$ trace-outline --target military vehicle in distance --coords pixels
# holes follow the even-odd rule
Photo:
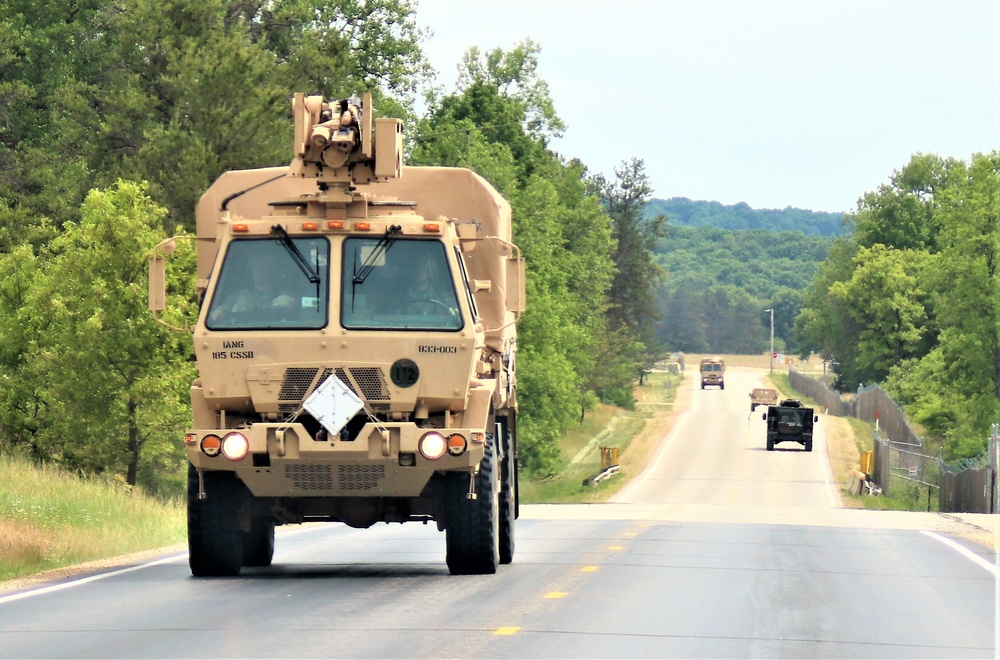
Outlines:
[[[778,391],[770,388],[753,388],[750,394],[751,403],[750,404],[750,413],[755,411],[756,406],[761,405],[777,405],[779,396]]]
[[[721,389],[725,389],[724,380],[725,365],[724,360],[718,357],[701,359],[700,364],[701,389],[705,389],[709,385],[717,386]]]
[[[766,449],[772,451],[776,443],[788,441],[796,442],[804,446],[805,451],[811,452],[813,445],[813,426],[819,419],[812,408],[804,407],[800,401],[792,399],[784,399],[776,406],[769,406],[767,412],[762,415],[767,422]]]
[[[201,305],[193,336],[199,378],[190,386],[194,426],[184,437],[188,459],[188,529],[190,568],[195,576],[237,575],[244,566],[266,566],[272,563],[276,525],[328,520],[364,529],[378,522],[433,521],[446,536],[446,561],[451,574],[488,574],[514,558],[514,520],[518,516],[517,471],[516,322],[524,306],[524,262],[511,240],[511,207],[489,183],[468,169],[402,166],[402,121],[373,117],[371,97],[332,101],[294,95],[294,157],[290,166],[226,172],[202,195],[197,207],[197,292]],[[165,307],[164,256],[174,250],[169,240],[150,259],[150,305],[155,315]]]

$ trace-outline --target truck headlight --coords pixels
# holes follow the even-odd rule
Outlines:
[[[442,457],[448,449],[448,442],[442,434],[435,431],[431,431],[423,435],[418,442],[418,448],[422,456],[429,460],[436,460]]]
[[[237,461],[241,460],[248,454],[249,448],[249,442],[244,434],[237,432],[233,432],[228,434],[223,438],[221,452],[226,458],[232,461]]]

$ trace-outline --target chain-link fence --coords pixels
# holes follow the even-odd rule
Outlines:
[[[829,414],[837,416],[852,416],[875,425],[874,459],[871,480],[884,492],[910,500],[926,496],[928,511],[933,495],[937,492],[940,511],[993,513],[1000,509],[1000,480],[997,476],[1000,465],[1000,425],[993,425],[987,453],[976,459],[961,461],[952,465],[945,464],[939,456],[925,454],[922,438],[914,432],[901,408],[877,384],[859,388],[855,396],[847,400],[823,382],[790,370],[789,383],[798,391],[812,399]]]
[[[872,478],[881,489],[883,494],[892,494],[903,499],[922,501],[926,493],[927,510],[931,509],[932,496],[937,495],[940,477],[939,462],[938,457],[925,454],[921,445],[890,440],[876,429],[873,433],[874,441],[874,464]]]

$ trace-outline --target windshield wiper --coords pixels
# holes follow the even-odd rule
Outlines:
[[[364,262],[359,270],[356,269],[353,275],[352,284],[357,285],[363,284],[368,275],[372,272],[379,259],[392,245],[395,241],[398,234],[401,234],[402,229],[400,225],[391,225],[380,239]]]
[[[313,269],[299,250],[285,229],[280,225],[274,225],[271,229],[272,233],[277,232],[281,237],[281,243],[300,269],[307,277],[309,282],[318,285],[320,282],[320,277],[316,270]]]

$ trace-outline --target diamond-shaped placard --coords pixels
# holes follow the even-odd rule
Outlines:
[[[341,430],[364,406],[363,402],[336,376],[330,376],[304,401],[303,406],[333,437],[339,434]]]

